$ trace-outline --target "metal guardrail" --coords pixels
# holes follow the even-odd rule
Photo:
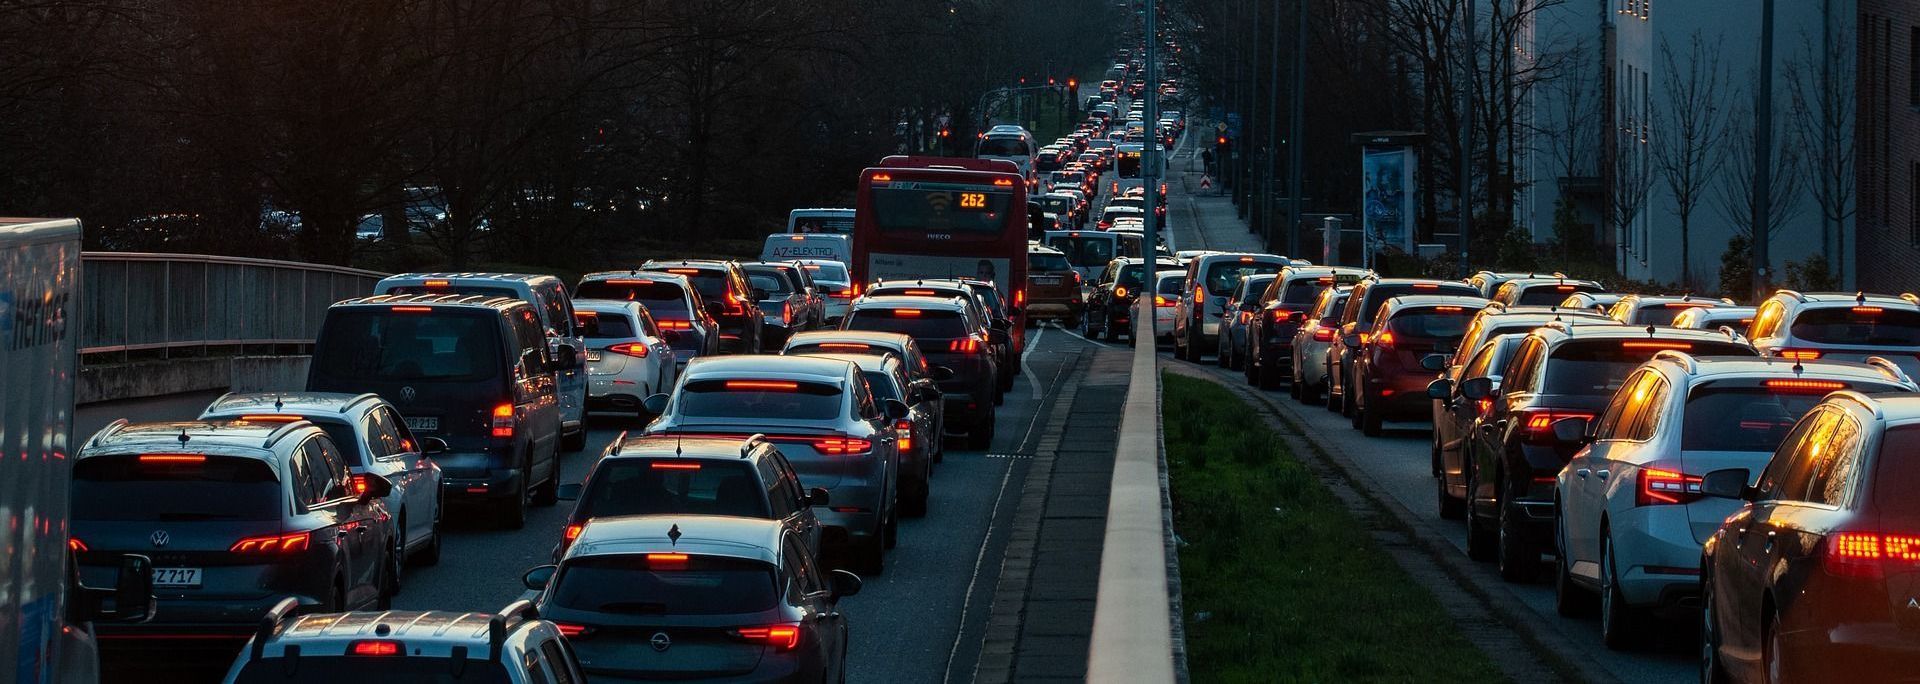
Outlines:
[[[163,358],[177,350],[256,345],[308,345],[313,342],[329,305],[340,300],[367,294],[384,274],[353,268],[253,258],[184,254],[111,252],[83,252],[80,321],[82,354],[153,352]]]
[[[1109,498],[1087,672],[1087,682],[1167,683],[1176,681],[1175,647],[1171,624],[1178,616],[1172,614],[1167,521],[1161,474],[1161,423],[1159,381],[1151,299],[1142,297],[1135,318],[1135,341],[1130,381],[1124,405]]]

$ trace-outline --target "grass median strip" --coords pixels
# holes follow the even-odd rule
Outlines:
[[[1374,540],[1370,532],[1283,444],[1252,407],[1210,382],[1166,373],[1164,380],[1163,410],[1175,529],[1185,543],[1179,552],[1189,666],[1193,681],[1325,682],[1425,680],[1455,682],[1503,681],[1502,675],[1485,654],[1462,636],[1431,594],[1420,588]]]

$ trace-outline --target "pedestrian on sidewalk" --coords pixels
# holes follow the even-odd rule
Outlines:
[[[1214,166],[1215,158],[1213,150],[1207,148],[1203,148],[1200,154],[1203,164],[1203,175],[1208,176],[1214,175]]]

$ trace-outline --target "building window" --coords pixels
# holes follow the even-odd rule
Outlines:
[[[1909,57],[1909,94],[1910,106],[1920,107],[1920,27],[1914,27],[1910,29]]]

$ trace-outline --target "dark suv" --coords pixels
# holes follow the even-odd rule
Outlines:
[[[989,340],[1000,331],[990,331],[982,322],[971,319],[971,306],[963,299],[910,296],[869,296],[855,301],[842,325],[843,329],[902,333],[913,337],[929,363],[950,369],[952,375],[938,383],[946,403],[945,414],[951,421],[947,424],[966,430],[970,449],[985,449],[991,444],[996,422],[995,403],[1001,370]]]
[[[686,277],[697,290],[710,315],[718,321],[720,332],[719,350],[723,353],[758,353],[762,348],[761,344],[764,319],[759,302],[767,298],[767,292],[752,287],[742,265],[732,261],[703,260],[649,261],[641,266],[640,271],[670,273]]]
[[[394,554],[395,528],[383,501],[392,485],[379,475],[365,474],[356,481],[339,449],[323,429],[309,422],[196,421],[130,424],[119,420],[89,439],[73,463],[71,542],[83,584],[110,587],[119,575],[122,553],[136,552],[151,556],[155,607],[152,619],[142,624],[97,624],[98,634],[105,642],[139,648],[177,648],[184,639],[207,645],[238,646],[267,612],[285,598],[316,609],[386,608],[398,582],[399,560]]]
[[[1247,382],[1268,389],[1277,388],[1281,380],[1292,377],[1294,337],[1324,290],[1355,283],[1367,272],[1363,269],[1346,267],[1290,266],[1283,269],[1261,294],[1249,325],[1244,366]]]
[[[1088,295],[1082,333],[1089,339],[1096,339],[1104,334],[1107,340],[1115,340],[1124,335],[1131,337],[1133,333],[1133,317],[1137,300],[1148,287],[1144,283],[1145,259],[1124,257],[1112,260],[1097,277]],[[1185,268],[1177,260],[1161,259],[1155,262],[1156,274],[1178,273]]]
[[[506,504],[495,508],[507,526],[516,529],[524,524],[526,504],[552,505],[559,476],[560,416],[553,369],[574,367],[571,346],[560,346],[559,359],[552,356],[532,306],[521,300],[457,295],[382,295],[338,302],[330,307],[316,342],[307,385],[311,392],[375,393],[395,404],[412,434],[445,440],[448,450],[434,458],[443,470],[442,488],[447,500],[479,500]]]
[[[564,526],[563,537],[554,550],[554,561],[558,561],[589,520],[598,517],[665,514],[723,515],[782,520],[817,558],[821,539],[821,524],[810,506],[827,504],[828,496],[825,488],[803,489],[792,465],[772,441],[758,434],[744,438],[697,436],[625,436],[612,442],[581,483],[561,486],[560,498],[577,501]]]
[[[1461,342],[1470,322],[1486,302],[1482,298],[1467,296],[1404,296],[1389,300],[1376,317],[1371,338],[1362,345],[1356,333],[1342,340],[1343,345],[1356,345],[1359,351],[1354,357],[1354,399],[1358,403],[1351,423],[1369,436],[1379,436],[1385,419],[1423,418],[1431,416],[1431,405],[1425,389],[1434,376],[1425,357],[1449,353]]]
[[[1502,577],[1512,581],[1529,581],[1538,574],[1542,551],[1551,548],[1557,474],[1580,447],[1579,439],[1560,439],[1552,424],[1565,418],[1594,418],[1633,370],[1662,350],[1681,350],[1695,356],[1758,356],[1746,339],[1723,332],[1606,324],[1588,325],[1571,318],[1533,330],[1502,369],[1498,386],[1487,376],[1463,379],[1457,392],[1464,401],[1491,400],[1473,429],[1466,430],[1468,554],[1476,560],[1498,560]]]
[[[1334,333],[1336,343],[1328,352],[1327,407],[1351,418],[1357,408],[1353,392],[1348,390],[1354,386],[1354,357],[1369,341],[1377,314],[1387,301],[1396,297],[1411,295],[1435,295],[1480,297],[1479,291],[1472,285],[1458,281],[1368,277],[1355,284],[1340,315],[1338,328]],[[1351,338],[1359,344],[1343,344]]]

